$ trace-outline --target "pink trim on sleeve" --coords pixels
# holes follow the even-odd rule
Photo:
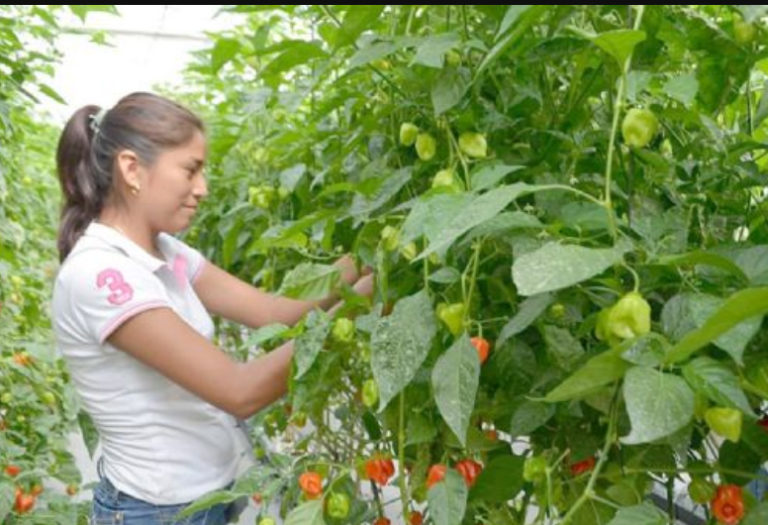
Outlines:
[[[102,331],[99,338],[100,345],[104,343],[104,342],[109,336],[115,330],[124,322],[129,318],[147,310],[162,307],[169,307],[169,305],[166,301],[156,300],[149,300],[144,302],[136,304],[124,312],[106,326]]]
[[[173,267],[172,270],[174,274],[178,284],[183,290],[187,283],[187,268],[188,264],[187,257],[180,253],[175,256],[173,263]]]
[[[195,272],[192,276],[191,281],[194,284],[201,274],[204,267],[207,263],[207,261],[205,258],[201,258],[201,260]]]

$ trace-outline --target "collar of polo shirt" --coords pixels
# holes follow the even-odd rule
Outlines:
[[[141,264],[153,273],[164,266],[167,266],[167,260],[163,260],[159,259],[145,250],[140,246],[130,239],[111,227],[93,220],[85,230],[84,235],[92,236],[100,239],[124,252],[127,256]],[[163,245],[159,243],[159,248],[166,258],[168,257]]]

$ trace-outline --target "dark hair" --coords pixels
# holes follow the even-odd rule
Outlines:
[[[128,149],[134,151],[145,166],[151,166],[161,152],[165,149],[181,146],[191,140],[196,130],[205,131],[202,121],[189,110],[166,98],[149,93],[137,92],[126,96],[104,114],[97,127],[92,121],[101,108],[94,105],[87,105],[76,111],[65,126],[59,140],[56,155],[58,176],[64,197],[59,229],[57,246],[62,263],[89,223],[99,215],[114,185],[115,159],[120,151]]]

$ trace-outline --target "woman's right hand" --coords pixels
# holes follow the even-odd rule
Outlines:
[[[353,290],[358,294],[370,298],[373,296],[375,280],[375,273],[370,273],[358,279],[353,286]]]

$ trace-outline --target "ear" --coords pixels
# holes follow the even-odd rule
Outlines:
[[[142,166],[136,153],[131,150],[126,149],[121,151],[117,154],[116,160],[118,169],[118,176],[122,178],[123,182],[130,187],[136,187],[141,186],[141,178]]]

